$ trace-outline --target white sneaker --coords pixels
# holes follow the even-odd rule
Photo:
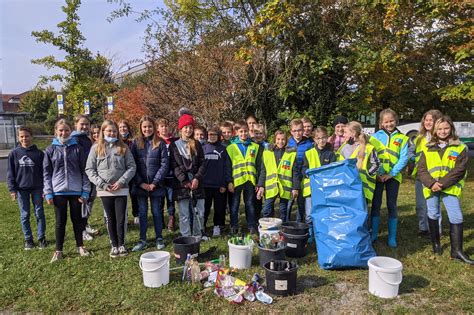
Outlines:
[[[127,256],[128,254],[128,252],[126,248],[124,247],[126,246],[120,246],[118,249],[118,255],[122,257]]]
[[[204,235],[200,237],[200,240],[203,241],[209,241],[210,239],[208,236]]]
[[[83,257],[89,256],[90,255],[89,251],[82,246],[83,247],[78,247],[78,251],[80,256]]]
[[[90,234],[85,231],[87,230],[84,230],[82,234],[83,240],[85,241],[89,241],[93,240],[93,238]]]
[[[221,235],[220,231],[220,227],[218,226],[214,226],[213,231],[213,237],[217,237]]]
[[[134,221],[133,221],[135,225],[139,225],[139,217],[134,217]]]
[[[88,234],[95,235],[98,233],[98,230],[93,228],[89,225],[87,225],[85,229],[85,230]]]
[[[112,258],[117,258],[119,256],[119,252],[117,248],[118,247],[112,247],[110,252],[109,255]]]

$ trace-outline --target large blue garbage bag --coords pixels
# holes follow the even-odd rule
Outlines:
[[[306,172],[310,179],[312,208],[311,213],[316,239],[316,244],[318,256],[318,263],[322,269],[339,269],[357,267],[367,268],[367,263],[370,258],[376,255],[371,243],[371,239],[367,227],[367,220],[368,216],[366,202],[363,192],[362,183],[356,165],[356,159],[349,159],[329,164],[316,169],[310,169]]]

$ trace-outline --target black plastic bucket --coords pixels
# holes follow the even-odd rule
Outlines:
[[[287,257],[296,258],[300,258],[306,256],[307,252],[307,243],[309,235],[310,234],[300,235],[295,235],[282,232],[283,238],[287,245],[285,252],[285,253]]]
[[[188,254],[199,254],[200,250],[200,241],[194,237],[190,236],[188,237],[179,237],[173,240],[174,250],[174,255],[178,264],[184,264],[186,260]]]
[[[289,221],[282,224],[282,231],[289,234],[296,235],[304,235],[308,233],[309,232],[310,224],[306,223],[293,221]]]
[[[259,250],[259,254],[260,266],[264,267],[265,263],[266,263],[272,260],[284,260],[285,258],[285,252],[286,246],[281,248],[273,249],[269,249],[262,247],[258,245]]]
[[[285,260],[268,261],[264,266],[265,271],[267,292],[277,295],[283,296],[294,295],[296,291],[297,272],[298,266],[289,262]]]

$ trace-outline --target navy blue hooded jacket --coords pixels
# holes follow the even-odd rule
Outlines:
[[[74,131],[71,133],[71,137],[77,138],[76,139],[78,143],[82,148],[86,157],[87,158],[91,149],[92,145],[93,144],[91,139],[90,139],[88,134],[79,132],[78,131]]]
[[[205,158],[205,172],[203,178],[203,188],[218,188],[222,187],[227,188],[227,184],[232,181],[231,173],[228,171],[231,170],[227,167],[228,159],[228,155],[225,147],[219,140],[215,143],[206,143],[203,147],[204,154]]]
[[[9,191],[16,192],[19,190],[43,190],[43,163],[44,153],[38,149],[36,145],[33,145],[27,148],[20,146],[11,151],[8,157],[7,182]]]
[[[169,162],[168,151],[165,143],[162,139],[159,144],[154,150],[152,140],[150,137],[145,139],[143,149],[139,149],[136,140],[133,141],[131,151],[134,157],[137,169],[132,185],[132,193],[142,196],[150,196],[159,197],[165,195],[165,190],[163,186],[163,182],[169,170]],[[146,191],[139,186],[143,183],[156,185],[155,191],[150,192]]]

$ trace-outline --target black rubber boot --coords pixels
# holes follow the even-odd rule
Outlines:
[[[450,224],[450,229],[451,251],[451,258],[460,260],[468,264],[473,265],[474,265],[474,260],[471,260],[468,255],[466,255],[463,251],[463,224],[461,223],[459,224]]]
[[[439,226],[439,222],[437,219],[435,220],[428,218],[429,228],[433,249],[434,254],[442,255],[442,248],[440,242]]]

